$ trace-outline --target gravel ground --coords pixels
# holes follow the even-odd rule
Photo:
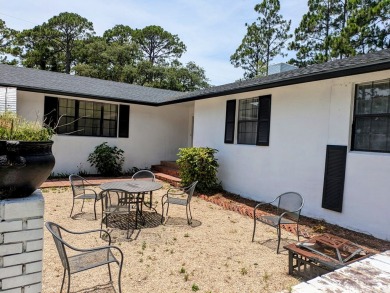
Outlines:
[[[259,222],[255,242],[251,242],[253,220],[236,212],[224,210],[218,206],[195,197],[192,202],[193,222],[191,226],[187,225],[184,206],[171,206],[168,220],[165,225],[160,225],[161,209],[159,200],[169,186],[165,184],[163,189],[154,192],[153,201],[157,214],[145,207],[146,223],[138,229],[131,229],[129,239],[126,238],[126,227],[119,217],[108,228],[114,243],[124,252],[124,262],[122,276],[122,292],[155,292],[202,292],[223,293],[278,292],[289,289],[300,281],[288,275],[288,255],[286,251],[276,254],[276,230]],[[43,190],[45,201],[45,220],[55,222],[68,229],[75,231],[82,231],[100,228],[100,201],[97,206],[99,220],[94,220],[93,211],[93,201],[86,202],[83,213],[80,212],[81,201],[76,202],[74,215],[71,219],[69,215],[72,203],[72,196],[70,188],[49,188]],[[116,279],[118,272],[117,266],[113,265],[114,284],[109,283],[108,271],[106,266],[71,275],[71,292],[118,292]],[[43,275],[43,292],[60,292],[63,271],[57,251],[50,233],[45,228]],[[76,247],[86,248],[107,245],[97,234],[89,237],[64,237]],[[282,245],[296,241],[294,235],[282,230],[283,240]]]

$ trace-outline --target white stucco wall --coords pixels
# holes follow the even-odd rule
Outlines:
[[[195,105],[194,146],[208,146],[219,150],[217,155],[220,165],[218,177],[222,182],[224,189],[255,200],[271,201],[279,194],[288,191],[297,191],[305,197],[304,215],[320,219],[385,239],[390,239],[390,214],[387,210],[390,206],[390,154],[350,151],[350,147],[354,86],[359,83],[390,78],[390,71],[381,72],[302,84],[196,101]],[[242,99],[272,94],[270,140],[270,146],[263,146],[224,144],[226,101],[232,99]],[[326,154],[326,146],[332,144],[347,145],[348,149],[343,207],[344,212],[340,213],[321,208]],[[237,118],[235,135],[237,136]]]
[[[59,135],[54,136],[53,153],[56,159],[56,163],[53,173],[73,173],[82,170],[91,173],[95,173],[95,169],[90,167],[90,165],[87,161],[88,155],[93,151],[95,147],[103,142],[107,141],[109,145],[116,146],[124,151],[125,161],[123,171],[133,167],[143,168],[146,167],[150,168],[151,164],[159,164],[160,160],[176,160],[176,155],[179,147],[187,147],[189,144],[189,115],[193,107],[193,103],[180,104],[158,107],[144,106],[130,104],[129,138],[117,138]],[[44,94],[18,91],[17,101],[18,113],[27,119],[41,121],[43,120],[44,102]],[[61,98],[61,96],[54,96]]]

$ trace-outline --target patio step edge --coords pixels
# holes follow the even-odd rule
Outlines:
[[[167,174],[159,172],[154,172],[156,179],[166,182],[172,185],[172,186],[179,187],[181,184],[181,179],[177,177]]]
[[[153,165],[151,168],[154,173],[161,173],[169,175],[174,177],[179,178],[179,169],[166,166],[162,165]]]

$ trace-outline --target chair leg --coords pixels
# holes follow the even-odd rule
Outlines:
[[[164,202],[162,202],[162,210],[161,219],[161,223],[163,223],[164,219]]]
[[[135,221],[135,229],[137,229],[138,225],[138,220],[139,206],[138,201],[135,206],[136,206],[136,211],[135,218],[136,216]]]
[[[104,219],[103,214],[102,212],[102,216],[100,229],[102,230],[103,227],[102,227]],[[100,231],[100,237],[102,237],[102,231]]]
[[[109,262],[107,265],[108,265],[108,269],[109,273],[110,282],[112,282],[112,276]]]
[[[69,217],[73,216],[72,215],[73,210],[75,201],[74,202],[74,198],[73,197],[73,202],[71,212]]]
[[[297,223],[297,230],[296,228],[297,234],[297,239],[299,243],[300,232],[299,234],[299,226]]]
[[[105,220],[106,224],[105,222],[106,226],[106,229],[108,229],[108,218],[109,214],[106,214]]]
[[[254,225],[252,238],[252,242],[254,242],[255,233],[256,225],[256,218],[254,218]]]
[[[71,292],[70,291],[70,277],[71,275],[69,269],[68,271],[68,286],[67,293]]]
[[[83,199],[82,208],[81,206],[81,211],[82,213],[83,209],[85,199]]]
[[[280,224],[277,229],[278,235],[278,241],[277,250],[277,254],[279,254],[279,250],[281,238],[281,229]]]
[[[139,216],[142,222],[142,225],[145,225],[146,221],[145,216],[144,218],[142,210],[143,209],[139,210]],[[139,203],[142,207],[143,203],[142,202]]]
[[[121,279],[122,267],[123,263],[121,261],[118,275],[118,283],[119,293],[120,293],[122,292],[121,287]]]
[[[142,211],[141,212],[141,214],[143,210],[144,198],[144,193],[141,194],[140,192],[137,196],[136,201],[137,207],[138,205],[138,210]]]
[[[190,206],[190,205],[189,203],[186,207],[187,219],[188,224],[191,225],[192,223],[192,216]],[[190,217],[189,219],[188,215],[189,213]],[[188,213],[187,211],[188,208]]]
[[[150,191],[150,201],[149,208],[152,208],[152,191]]]
[[[64,285],[65,277],[66,273],[66,269],[64,269],[63,280],[62,278],[62,283],[61,287],[60,292],[61,293]]]
[[[96,212],[96,199],[94,202],[94,211],[95,221],[97,219]]]
[[[169,206],[169,202],[168,201],[166,210],[165,215],[165,223],[167,221],[168,217]]]
[[[130,205],[128,205],[128,213],[127,228],[127,239],[129,239],[130,221],[131,219],[130,213],[130,209],[131,211]],[[136,213],[136,217],[135,230],[137,227],[137,215]]]

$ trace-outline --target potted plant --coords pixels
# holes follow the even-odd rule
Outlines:
[[[55,131],[46,125],[38,122],[29,122],[22,118],[11,112],[0,113],[0,200],[8,198],[26,197],[36,190],[49,176],[55,164],[55,160],[51,150],[53,142],[51,138]]]

